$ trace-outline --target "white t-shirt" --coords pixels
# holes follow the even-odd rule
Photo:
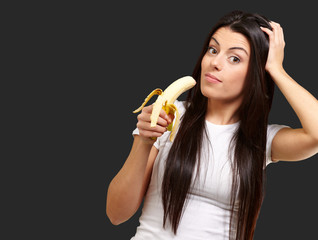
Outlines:
[[[172,239],[177,240],[205,240],[209,239],[218,240],[222,240],[229,239],[229,226],[231,210],[231,206],[230,202],[231,192],[232,174],[228,151],[229,144],[234,133],[239,123],[227,125],[216,125],[210,122],[206,121],[208,136],[212,146],[206,141],[204,141],[201,159],[201,166],[199,179],[192,186],[188,195],[188,203],[179,224],[177,235],[174,235],[168,223],[165,229],[163,227],[163,207],[161,197],[161,185],[164,172],[164,162],[172,144],[169,140],[170,132],[167,132],[162,136],[158,138],[154,145],[159,151],[154,164],[150,183],[145,198],[141,216],[139,220],[140,222],[135,235],[131,240],[168,240]],[[279,125],[268,125],[266,153],[267,157],[266,164],[271,163],[271,143],[276,133],[282,128],[287,126]],[[175,103],[181,115],[184,113],[185,109],[182,102],[176,101]],[[139,134],[137,128],[132,134]]]

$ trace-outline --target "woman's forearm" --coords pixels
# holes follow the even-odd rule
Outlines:
[[[121,169],[111,182],[108,189],[107,195],[106,212],[111,222],[115,225],[117,225],[129,219],[138,209],[141,203],[149,182],[152,166],[149,166],[149,161],[148,161],[152,146],[152,144],[149,144],[142,141],[139,136],[136,136],[130,153],[125,163]]]
[[[271,71],[271,75],[276,84],[298,117],[300,121],[304,131],[314,139],[318,140],[318,102],[316,98],[300,85],[295,81],[285,72],[283,68],[280,69],[272,72]]]
[[[293,109],[298,117],[302,125],[303,129],[307,136],[311,137],[314,141],[318,141],[318,103],[317,99],[290,77],[285,71],[283,67],[284,51],[285,44],[283,30],[280,24],[273,22],[270,22],[272,29],[265,28],[261,27],[264,32],[268,34],[269,38],[269,48],[268,57],[265,68],[271,76],[274,81]]]
[[[143,108],[141,112],[137,117],[138,121],[137,126],[140,135],[135,136],[133,145],[129,155],[125,163],[122,168],[109,185],[107,196],[106,211],[107,215],[113,224],[117,225],[129,219],[138,209],[142,201],[149,184],[152,171],[153,164],[158,153],[158,150],[152,145],[155,141],[154,139],[163,135],[167,130],[168,125],[173,121],[173,116],[167,115],[163,109],[161,110],[156,127],[151,127],[151,116],[153,105],[150,105]]]

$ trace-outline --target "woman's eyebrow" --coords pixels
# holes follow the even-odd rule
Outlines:
[[[228,50],[241,50],[245,52],[248,57],[250,55],[248,53],[244,48],[240,47],[233,47]],[[220,46],[219,42],[213,37],[211,37],[211,40],[215,41],[215,43],[219,46]]]
[[[233,47],[228,50],[237,50],[235,49],[240,50],[244,51],[247,56],[249,56],[249,55],[245,49],[240,47]]]
[[[217,45],[220,45],[218,41],[213,37],[210,38],[215,41]]]

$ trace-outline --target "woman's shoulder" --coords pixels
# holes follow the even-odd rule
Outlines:
[[[268,124],[267,129],[268,134],[275,134],[281,129],[286,127],[290,127],[286,125],[276,124]]]
[[[273,140],[273,139],[277,133],[277,132],[283,128],[288,128],[290,127],[286,125],[276,124],[268,124],[267,129],[267,144],[270,145],[271,145],[271,144]]]

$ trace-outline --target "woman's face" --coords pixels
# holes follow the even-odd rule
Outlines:
[[[204,56],[201,63],[201,91],[203,95],[210,99],[228,102],[239,101],[242,99],[242,91],[248,69],[250,56],[250,44],[244,35],[234,32],[229,27],[222,27],[214,33],[209,44],[208,50]]]

